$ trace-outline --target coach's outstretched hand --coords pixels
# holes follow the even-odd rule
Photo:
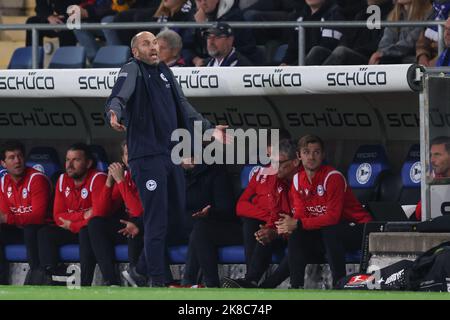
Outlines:
[[[120,124],[118,119],[117,116],[114,111],[109,111],[110,113],[110,124],[113,129],[117,131],[122,132],[126,131],[126,127],[124,125]]]

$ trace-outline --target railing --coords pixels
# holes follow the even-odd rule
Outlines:
[[[305,28],[336,27],[343,28],[368,27],[367,21],[284,21],[282,22],[226,22],[233,28],[249,28],[253,29],[262,28],[298,28],[299,47],[298,56],[298,61],[299,65],[304,65],[305,57],[305,45],[304,41],[305,35]],[[142,22],[137,23],[84,23],[80,24],[80,28],[84,30],[113,29],[129,29],[162,28],[166,27],[171,28],[205,28],[213,26],[214,22],[201,23],[193,22],[180,22],[176,23],[168,22],[164,23],[154,22]],[[69,26],[65,24],[49,25],[51,24],[5,24],[0,26],[0,30],[31,30],[32,34],[32,64],[33,68],[37,68],[38,50],[38,36],[40,30],[70,30]],[[390,27],[420,27],[437,26],[439,39],[439,54],[444,50],[443,34],[445,21],[404,21],[400,22],[380,21],[379,28]]]

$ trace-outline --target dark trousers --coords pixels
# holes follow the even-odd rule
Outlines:
[[[25,244],[27,253],[27,259],[31,269],[36,270],[40,266],[39,260],[37,235],[39,229],[43,227],[43,225],[28,225],[23,227],[19,227],[10,225],[2,224],[0,227],[0,284],[8,284],[9,280],[9,264],[6,260],[4,248],[5,245],[14,244]]]
[[[207,287],[220,287],[220,282],[218,272],[218,246],[237,245],[242,244],[242,236],[241,225],[237,222],[213,220],[211,219],[200,219],[194,226],[193,230],[190,236],[188,251],[188,257],[194,258],[194,264],[188,260],[183,281],[185,283],[191,282],[190,284],[195,283],[195,279],[189,279],[189,277],[195,278],[195,272],[191,272],[195,267],[196,260],[203,274],[204,282]]]
[[[169,214],[178,215],[185,213],[185,186],[184,173],[182,168],[173,164],[169,155],[154,156],[135,159],[129,163],[133,179],[137,186],[144,209],[143,219],[144,233],[144,255],[145,259],[146,273],[151,281],[156,285],[163,285],[166,281],[165,270],[167,265],[165,256]]]
[[[307,264],[316,261],[320,261],[325,256],[330,266],[333,278],[333,286],[343,277],[346,276],[345,252],[348,250],[355,250],[361,248],[364,224],[356,224],[342,223],[330,226],[317,230],[308,231],[303,229],[296,229],[290,236],[288,242],[288,251],[290,275],[291,286],[294,288],[302,287],[304,284],[305,268]]]
[[[92,283],[96,262],[95,256],[91,246],[88,227],[85,227],[80,230],[79,234],[75,234],[68,230],[52,225],[54,226],[47,226],[39,230],[38,234],[39,256],[42,268],[50,274],[56,270],[60,262],[59,253],[60,246],[70,244],[79,243],[80,249],[81,281],[81,286],[90,286]]]
[[[245,275],[246,280],[258,283],[263,275],[267,270],[272,262],[272,254],[277,253],[284,256],[284,252],[286,247],[286,242],[281,239],[277,239],[266,245],[262,245],[261,243],[257,242],[254,248],[250,263],[248,266],[246,276]],[[274,288],[289,277],[289,266],[287,262],[287,258],[283,258],[275,272],[265,280],[265,288],[273,287]]]
[[[38,38],[39,40],[39,45],[42,46],[43,42],[43,36],[53,38],[58,37],[60,46],[75,46],[77,42],[76,38],[72,30],[66,31],[42,30],[40,30]],[[37,16],[33,16],[28,18],[26,22],[28,24],[48,24],[47,18],[43,17]],[[32,46],[32,34],[31,30],[26,32],[26,46]]]
[[[125,226],[119,222],[119,218],[112,218],[114,217],[105,218],[95,217],[90,220],[88,225],[89,235],[93,252],[102,274],[104,281],[106,285],[120,285],[120,279],[115,266],[115,245],[126,243],[127,241],[125,237],[117,232]],[[131,264],[136,264],[143,246],[142,237],[143,230],[140,228],[140,233],[134,238],[128,238],[129,258]]]
[[[243,239],[245,251],[245,255],[247,268],[248,270],[249,268],[253,254],[254,249],[257,243],[256,239],[254,234],[260,229],[260,225],[264,225],[265,222],[256,219],[246,218],[242,218],[242,223]]]
[[[323,63],[323,65],[367,65],[370,58],[350,48],[343,46],[337,46],[329,56]]]

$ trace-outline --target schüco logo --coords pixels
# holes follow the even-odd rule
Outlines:
[[[328,82],[327,85],[330,86],[362,86],[387,85],[387,75],[385,71],[367,71],[368,68],[360,68],[359,71],[351,72],[333,72],[327,73],[326,77]]]
[[[191,74],[185,75],[176,75],[175,77],[178,82],[182,88],[191,89],[215,89],[219,87],[219,79],[218,75],[210,74],[200,74],[200,70],[194,70]]]
[[[79,85],[79,90],[99,90],[106,89],[104,90],[112,89],[117,79],[118,71],[112,71],[107,74],[109,75],[99,76],[80,76],[77,81]]]
[[[300,73],[284,73],[282,69],[275,69],[274,72],[262,73],[244,74],[242,78],[245,88],[260,88],[283,87],[302,87],[302,78]]]
[[[40,75],[36,72],[30,72],[26,75],[16,76],[0,76],[0,90],[51,90],[55,89],[55,82],[53,76],[48,76]]]

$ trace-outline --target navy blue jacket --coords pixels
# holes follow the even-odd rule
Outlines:
[[[193,135],[193,120],[202,121],[203,129],[212,127],[211,123],[200,115],[188,102],[170,70],[163,62],[154,67],[149,66],[139,60],[131,59],[131,61],[124,65],[119,72],[118,78],[107,101],[105,108],[106,115],[110,123],[110,111],[114,111],[127,128],[127,140],[129,156],[129,160],[143,157],[170,153],[173,144],[170,139],[172,133],[171,126],[175,122],[174,127],[187,129]],[[149,77],[148,68],[157,68],[157,76]],[[167,101],[173,101],[176,106],[168,106]],[[156,92],[161,93],[156,96]]]

